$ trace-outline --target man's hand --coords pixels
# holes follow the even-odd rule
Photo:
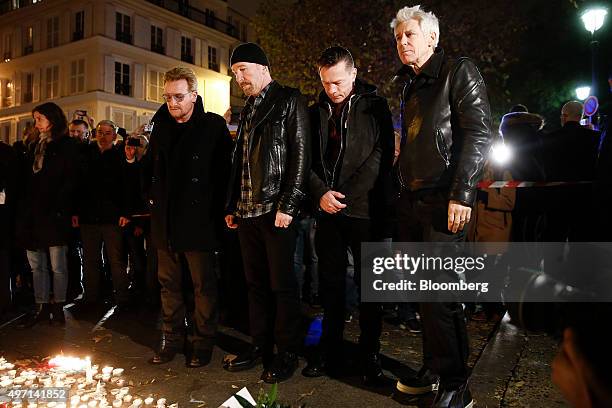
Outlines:
[[[71,218],[71,224],[73,228],[79,228],[79,216],[77,215],[73,215]]]
[[[124,227],[131,222],[130,221],[128,218],[122,216],[122,217],[119,218],[119,225],[120,227]]]
[[[454,200],[450,200],[448,208],[448,230],[452,232],[452,233],[456,233],[463,230],[465,224],[469,223],[471,215],[471,207],[463,205],[458,201]]]
[[[226,215],[225,217],[225,221],[228,228],[233,229],[239,228],[238,227],[238,225],[235,221],[235,216],[233,215]]]
[[[319,204],[321,209],[326,212],[330,214],[334,214],[346,207],[346,204],[341,203],[338,199],[342,199],[346,197],[342,193],[330,190],[321,197]]]
[[[282,228],[287,228],[290,224],[292,221],[293,217],[287,214],[277,211],[275,221],[275,227]]]

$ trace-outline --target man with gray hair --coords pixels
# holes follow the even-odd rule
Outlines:
[[[193,283],[194,308],[186,362],[188,368],[207,366],[211,359],[218,323],[217,278],[214,266],[214,251],[219,248],[223,225],[223,210],[232,143],[225,121],[221,116],[204,110],[203,100],[197,91],[197,78],[191,68],[177,67],[165,72],[163,97],[166,103],[160,107],[152,119],[153,127],[148,151],[142,162],[144,190],[151,208],[151,235],[158,259],[158,276],[161,287],[162,316],[163,320],[161,341],[150,363],[163,364],[170,361],[182,350],[186,331],[185,322],[187,309],[183,295],[184,288],[182,270],[187,269]]]
[[[401,191],[397,204],[398,234],[399,241],[411,242],[461,242],[465,240],[464,226],[469,222],[491,137],[490,110],[484,81],[477,67],[467,58],[450,59],[439,46],[439,24],[435,15],[416,6],[401,8],[391,25],[395,36],[398,54],[403,65],[395,77],[405,82],[401,97],[401,149],[396,170]],[[424,303],[419,305],[423,326],[423,345],[424,365],[415,378],[402,378],[397,385],[398,391],[410,394],[420,394],[432,391],[439,375],[439,385],[433,407],[473,407],[473,401],[467,383],[468,338],[461,304],[456,301]]]

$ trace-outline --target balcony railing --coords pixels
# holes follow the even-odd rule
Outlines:
[[[117,41],[124,42],[122,43],[132,44],[132,35],[130,34],[131,33],[118,31],[117,33],[116,31],[116,37]]]
[[[194,59],[193,55],[187,54],[181,54],[181,60],[185,62],[187,62],[193,64]]]
[[[82,31],[74,31],[72,37],[72,41],[78,41],[84,38],[84,32]]]
[[[115,93],[118,94],[129,96],[131,95],[131,86],[130,84],[120,83],[116,83],[115,86]]]
[[[158,44],[151,44],[151,51],[152,51],[159,54],[165,54],[165,50],[163,46]]]
[[[181,15],[191,20],[212,28],[218,31],[222,32],[235,38],[239,39],[239,33],[237,28],[233,25],[226,22],[207,12],[186,4],[182,1],[178,0],[146,0],[149,2],[165,9]]]

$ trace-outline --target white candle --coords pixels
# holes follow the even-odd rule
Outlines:
[[[118,408],[121,407],[122,403],[122,400],[114,400],[112,405],[113,405],[114,408]]]
[[[102,381],[109,381],[111,377],[110,374],[103,374],[101,378]]]
[[[118,379],[116,382],[119,387],[123,387],[125,384],[125,380],[123,379]]]
[[[165,405],[167,400],[165,398],[161,398],[157,400],[157,404],[158,406],[163,405]]]
[[[80,402],[80,396],[78,395],[74,395],[70,398],[70,402],[72,406],[78,405]]]
[[[113,371],[113,367],[111,366],[105,366],[107,367],[103,367],[102,372],[104,374],[108,374],[110,375]]]
[[[123,374],[124,370],[123,368],[116,368],[112,370],[112,375],[115,376],[119,376]]]
[[[125,402],[129,402],[127,403],[131,402],[133,397],[130,394],[126,394],[123,398],[124,403]]]
[[[97,400],[90,400],[87,405],[89,406],[87,407],[93,408],[97,406],[98,402]]]
[[[149,397],[144,400],[144,401],[146,405],[150,405],[154,402],[154,398],[153,397]]]

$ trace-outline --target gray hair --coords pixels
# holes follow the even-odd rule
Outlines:
[[[430,34],[435,32],[435,38],[433,46],[436,47],[439,41],[439,22],[437,17],[431,12],[427,12],[421,9],[420,4],[412,7],[405,7],[400,9],[395,17],[390,24],[393,31],[397,28],[397,26],[412,19],[417,20],[421,29],[426,36],[432,35]]]
[[[109,120],[105,119],[107,120],[102,120],[97,124],[96,129],[100,126],[105,125],[111,127],[114,133],[117,134],[118,128],[118,126],[111,120]]]

